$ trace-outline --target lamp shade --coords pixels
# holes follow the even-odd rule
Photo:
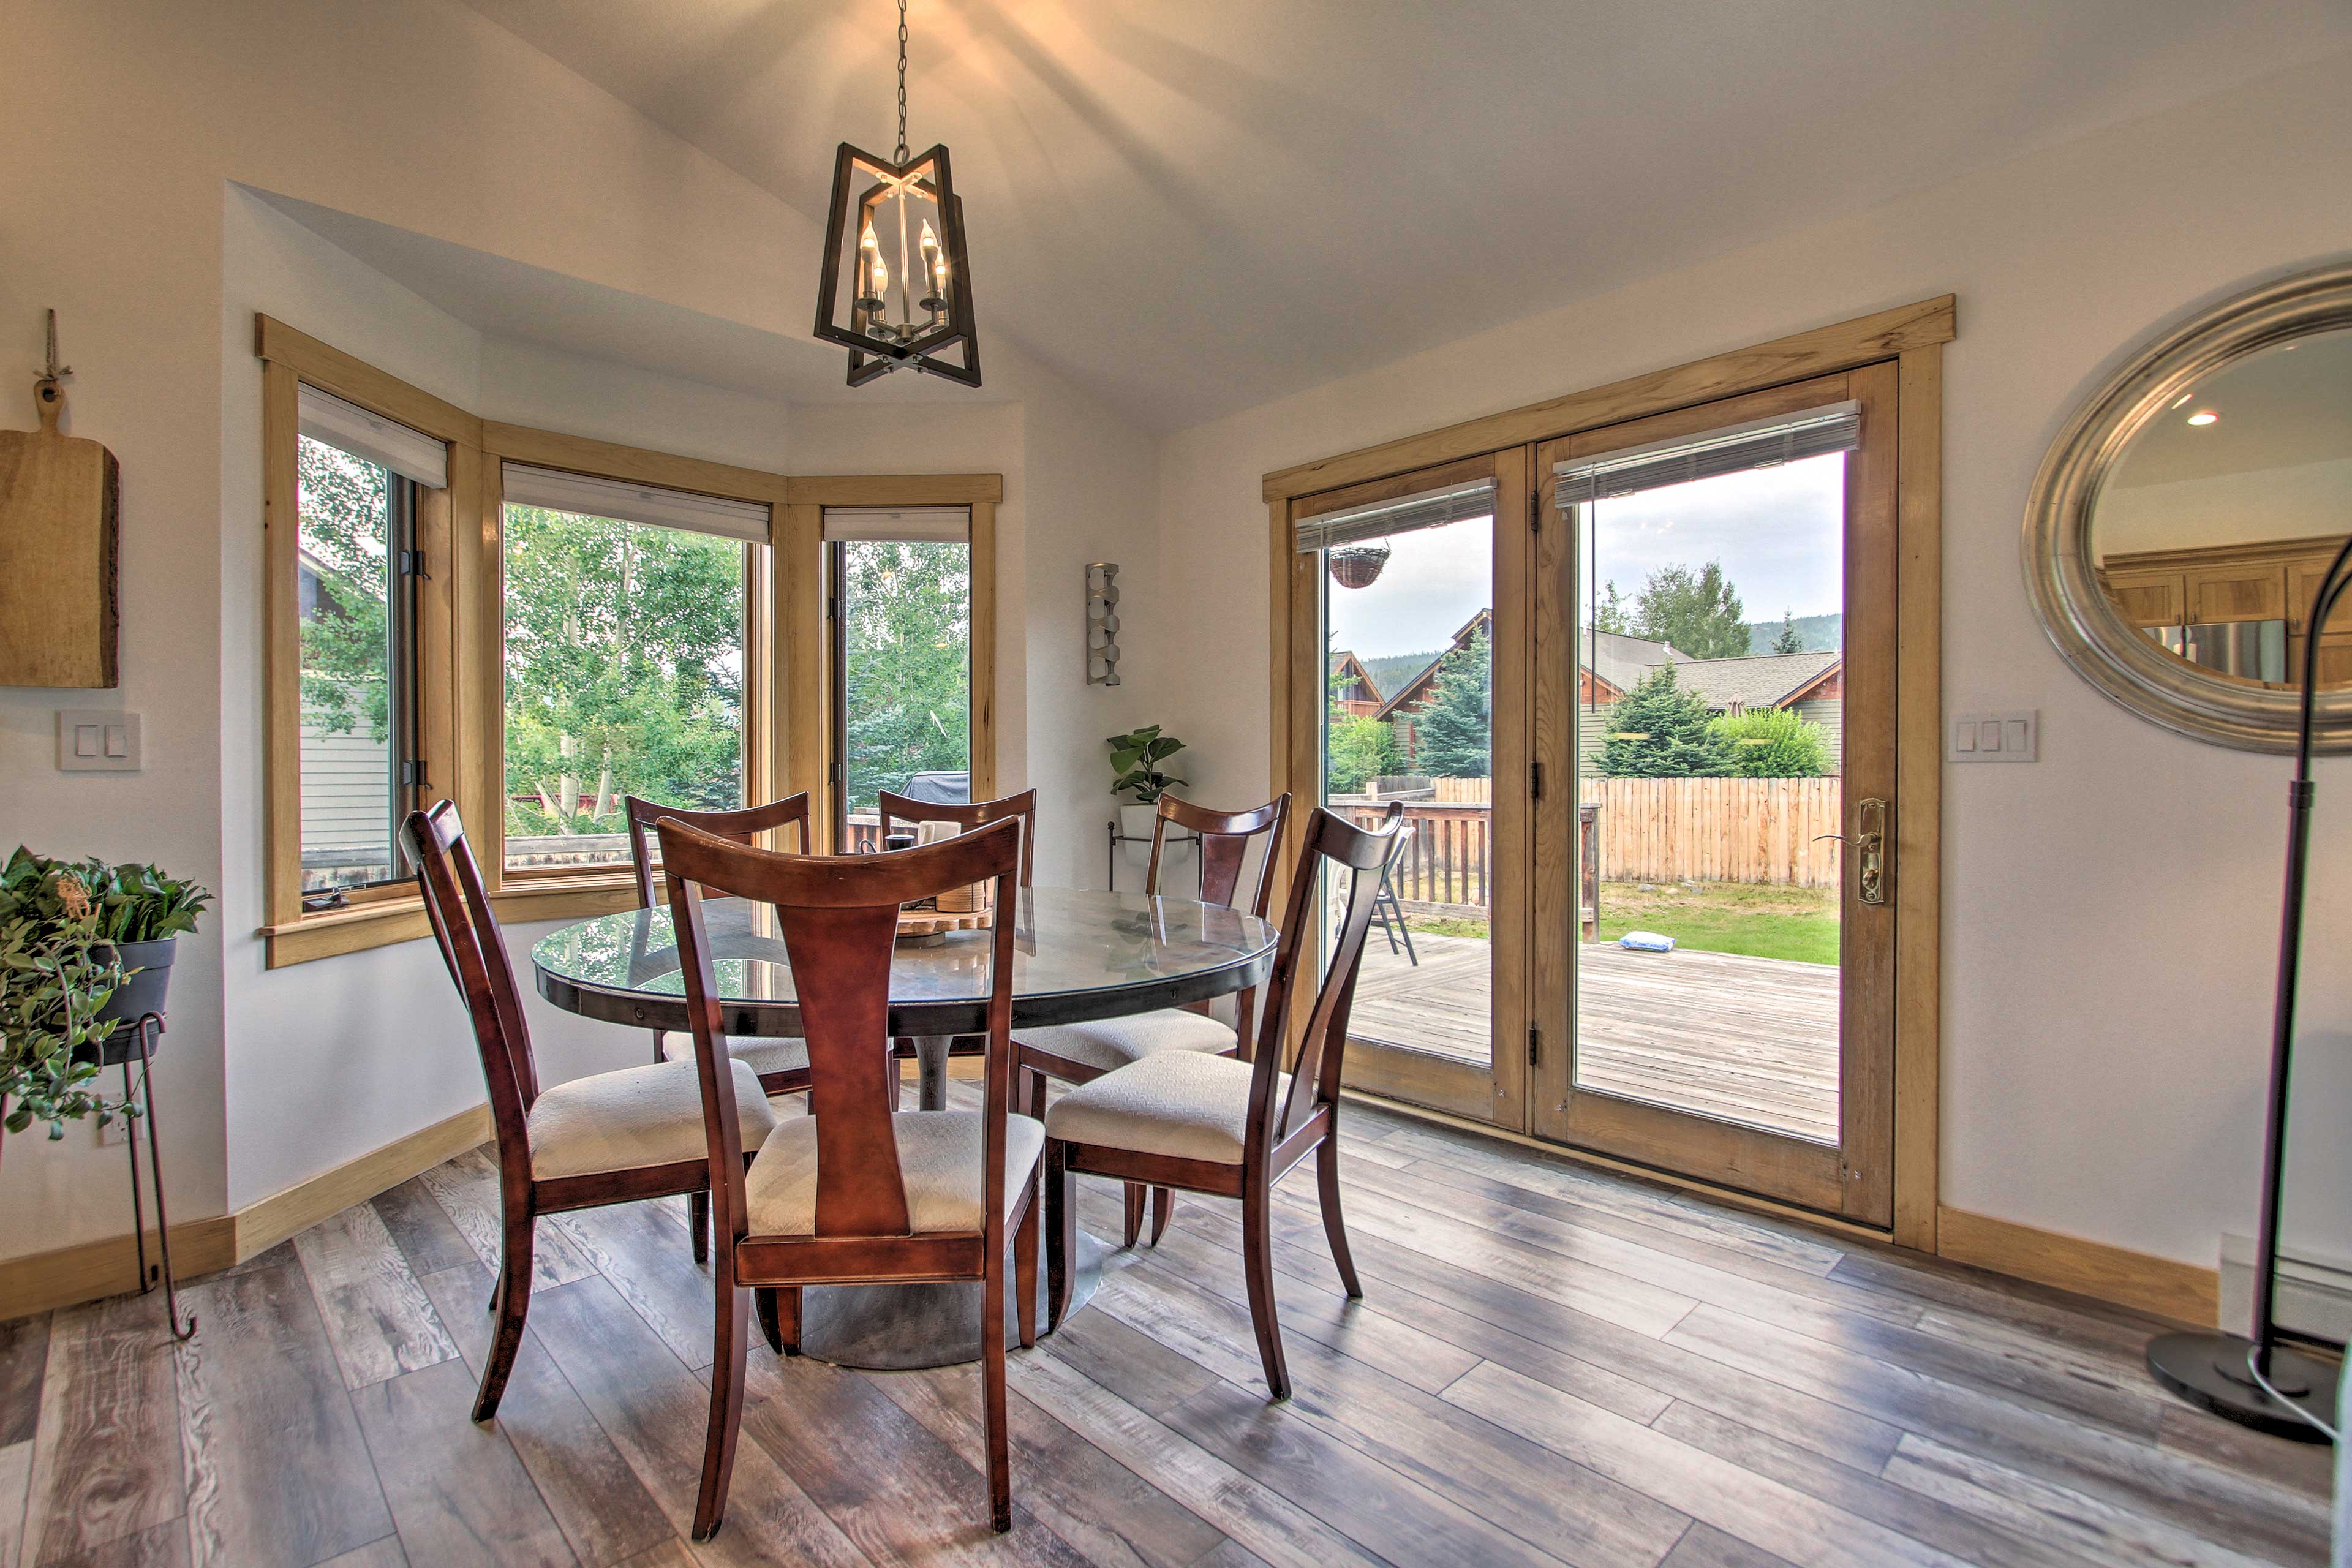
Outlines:
[[[903,366],[976,387],[981,376],[962,211],[953,189],[948,149],[939,144],[900,164],[843,142],[838,148],[817,308],[816,336],[849,349],[848,384],[860,385]]]

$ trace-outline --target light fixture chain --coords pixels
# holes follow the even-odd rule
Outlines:
[[[908,108],[907,83],[908,31],[907,17],[907,0],[898,0],[899,20],[898,33],[898,137],[894,161],[903,168],[909,156],[907,136]]]

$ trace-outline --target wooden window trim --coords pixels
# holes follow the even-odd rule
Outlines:
[[[1895,828],[1901,875],[1893,883],[1897,917],[1893,1240],[1931,1253],[1937,1249],[1940,1066],[1941,505],[1941,345],[1957,336],[1956,298],[1948,294],[1743,349],[1263,475],[1269,533],[1269,789],[1310,798],[1318,762],[1310,722],[1321,647],[1311,616],[1316,571],[1294,551],[1294,521],[1381,495],[1382,482],[1534,444],[1874,363],[1894,363],[1897,388],[1898,663],[1897,783],[1904,806]],[[1286,854],[1276,895],[1285,896],[1296,853]]]
[[[973,517],[974,789],[996,793],[994,527],[1004,482],[995,474],[790,476],[483,419],[280,321],[257,313],[254,347],[263,373],[263,459],[266,876],[262,934],[271,969],[429,936],[421,901],[408,888],[366,889],[339,910],[303,911],[299,874],[299,387],[305,383],[445,442],[450,458],[447,489],[420,493],[417,539],[432,575],[417,606],[419,741],[434,791],[453,797],[488,850],[486,868],[500,919],[516,923],[580,918],[635,907],[635,884],[625,868],[507,879],[503,864],[503,499],[499,464],[507,460],[768,505],[770,542],[746,545],[746,791],[756,800],[823,785],[823,507],[970,505]]]

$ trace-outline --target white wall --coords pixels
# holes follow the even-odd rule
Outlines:
[[[1046,552],[1024,537],[1024,399],[1077,402],[1051,374],[992,346],[986,397],[950,404],[793,404],[652,371],[484,335],[253,196],[262,190],[784,339],[803,339],[820,231],[805,218],[466,8],[436,0],[236,0],[194,7],[152,0],[97,0],[68,7],[10,7],[0,100],[42,132],[47,155],[0,166],[0,368],[27,386],[40,362],[40,310],[55,305],[71,363],[69,432],[105,439],[123,462],[122,689],[110,694],[0,689],[0,838],[60,852],[152,858],[220,890],[221,904],[181,952],[158,1090],[177,1221],[237,1207],[478,1101],[481,1085],[457,1002],[428,943],[416,943],[270,972],[261,963],[259,386],[249,320],[260,309],[484,416],[756,467],[809,471],[1003,471],[1001,571],[1011,574],[1000,734],[1009,736],[1008,771],[1072,800],[1079,780],[1060,758],[1040,773],[1023,759],[1027,578],[1076,581],[1078,531],[1061,521]],[[54,1146],[17,1140],[0,1176],[0,1258],[128,1230],[120,1154],[80,1132]],[[148,765],[131,776],[56,773],[51,710],[68,703],[142,712]],[[561,1016],[530,996],[528,1005],[548,1078],[643,1060],[643,1037]],[[1130,432],[1096,431],[1130,467],[1115,480],[1139,529],[1150,511],[1150,448]],[[461,68],[405,73],[386,91],[388,64],[417,58],[460,62]],[[1060,713],[1075,692],[1050,681],[1035,705]],[[509,932],[520,954],[539,929]]]
[[[2026,603],[2017,546],[2026,494],[2038,461],[2069,410],[2159,321],[2284,268],[2341,251],[2352,182],[2352,108],[2340,57],[1594,299],[1555,310],[1170,437],[1161,451],[1160,591],[1139,640],[1139,662],[1160,670],[1233,673],[1155,683],[1151,709],[1193,742],[1199,789],[1238,800],[1266,779],[1265,472],[1948,291],[1958,295],[1959,339],[1946,350],[1945,489],[1946,707],[2042,710],[2042,761],[2031,767],[1953,767],[1946,775],[1942,1199],[1959,1207],[2212,1268],[2222,1231],[2252,1223],[2284,821],[2282,763],[2179,740],[2109,705],[2060,663]],[[2352,986],[2343,964],[2319,963],[2308,983],[2289,1231],[2339,1254],[2352,1232],[2352,1178],[2334,1131],[2352,1109]],[[2352,815],[2321,812],[2311,952],[2339,952],[2352,932],[2352,889],[2344,886]]]

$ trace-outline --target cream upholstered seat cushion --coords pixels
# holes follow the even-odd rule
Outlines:
[[[581,1078],[543,1089],[526,1118],[533,1178],[543,1180],[705,1159],[708,1153],[701,1097],[693,1060],[647,1065]],[[732,1063],[741,1143],[747,1150],[759,1148],[777,1121],[752,1068],[739,1060]]]
[[[1022,1030],[1021,1044],[1108,1073],[1163,1051],[1223,1053],[1235,1049],[1238,1038],[1233,1026],[1200,1014],[1173,1007],[1122,1017]]]
[[[728,1037],[727,1046],[731,1058],[751,1066],[755,1073],[762,1077],[789,1072],[805,1071],[808,1067],[807,1048],[803,1040],[748,1037]],[[683,1054],[690,1061],[692,1049],[690,1036]]]
[[[982,1227],[984,1116],[971,1111],[898,1112],[892,1121],[912,1233],[977,1231]],[[756,1236],[813,1236],[818,1167],[817,1117],[782,1120],[751,1164],[746,1176],[746,1205],[750,1232]],[[1005,1208],[1008,1218],[1023,1189],[1032,1180],[1043,1152],[1043,1124],[1024,1115],[1007,1116],[1005,1143]]]
[[[1224,1164],[1241,1164],[1253,1067],[1236,1058],[1192,1051],[1169,1051],[1149,1057],[1068,1091],[1049,1107],[1045,1121],[1048,1136],[1061,1141]],[[1276,1077],[1276,1105],[1288,1092],[1289,1074]]]

